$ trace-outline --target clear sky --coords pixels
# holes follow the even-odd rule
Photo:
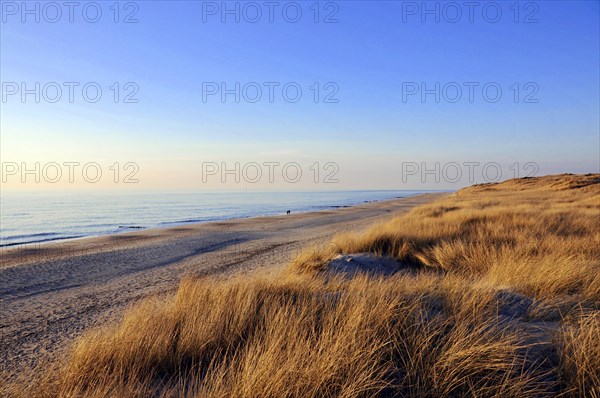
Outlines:
[[[1,48],[1,78],[2,84],[0,157],[3,163],[3,189],[109,188],[120,189],[454,189],[467,184],[465,162],[480,162],[473,168],[479,183],[484,165],[493,161],[501,166],[503,180],[513,176],[516,161],[521,175],[528,174],[523,165],[535,162],[538,174],[600,171],[599,1],[479,2],[471,9],[462,2],[416,2],[388,1],[286,2],[139,1],[135,2],[81,2],[71,10],[61,3],[27,2],[2,1]],[[48,168],[40,184],[21,183],[22,163],[33,169],[36,161],[43,167],[52,162],[98,163],[104,176],[96,185],[85,181],[75,172],[74,184],[64,177],[57,184],[46,183],[55,173]],[[304,177],[294,185],[282,178],[276,167],[272,184],[268,179],[266,162],[298,163]],[[223,185],[220,167],[224,161],[229,168],[240,162],[241,183],[235,184],[231,174]],[[444,178],[441,169],[450,163],[460,165],[463,179]],[[253,166],[241,171],[245,164],[261,164],[263,178],[255,184]],[[434,168],[440,163],[440,182],[432,175],[422,175],[422,168]],[[240,84],[239,103],[233,93],[221,98],[222,83],[230,91]],[[138,184],[123,184],[124,175],[134,170]],[[112,182],[114,162],[119,162],[119,183]],[[97,102],[92,102],[97,86],[103,91]],[[323,183],[329,173],[337,183]],[[68,83],[74,88],[71,103]],[[422,98],[421,89],[432,90]],[[57,101],[57,85],[63,90]],[[40,86],[36,103],[36,81]]]

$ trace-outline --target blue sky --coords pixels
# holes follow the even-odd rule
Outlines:
[[[318,189],[428,188],[451,189],[457,184],[400,180],[401,162],[497,162],[503,164],[537,162],[540,174],[564,172],[599,172],[599,69],[600,2],[553,1],[517,2],[518,16],[512,2],[480,2],[471,21],[463,4],[458,22],[448,21],[456,16],[448,2],[428,2],[426,7],[440,7],[439,23],[432,14],[422,21],[422,2],[364,1],[319,2],[319,23],[315,23],[315,2],[275,2],[274,22],[270,24],[264,2],[256,2],[264,13],[256,24],[245,20],[243,10],[248,2],[227,2],[227,7],[240,7],[240,23],[230,14],[221,22],[222,2],[180,1],[120,2],[119,24],[114,22],[114,2],[99,2],[103,14],[98,23],[87,22],[77,8],[71,24],[65,14],[54,24],[41,11],[46,3],[40,3],[40,24],[29,14],[22,23],[21,2],[4,2],[1,29],[1,77],[4,92],[8,83],[27,84],[55,82],[95,82],[104,90],[98,103],[85,102],[76,88],[73,104],[66,100],[66,90],[58,103],[34,102],[33,97],[7,96],[1,104],[1,156],[3,162],[94,161],[106,166],[114,162],[136,162],[140,167],[140,182],[135,188],[222,188],[220,180],[203,184],[198,178],[202,162],[297,162],[303,165],[331,162],[339,164],[339,184],[322,187],[308,181],[293,188]],[[216,94],[203,101],[203,81],[227,85],[276,82],[274,103],[268,101],[265,89],[259,102],[235,101],[230,94],[224,104]],[[454,103],[428,95],[423,102],[418,94],[403,99],[403,84],[412,83],[432,88],[454,82],[463,88],[461,99]],[[302,97],[295,103],[284,101],[280,88],[290,81],[302,88]],[[485,101],[480,88],[489,83],[502,88],[502,96],[495,104]],[[138,103],[123,103],[124,83],[136,83]],[[295,24],[285,20],[282,8],[286,6],[292,19],[297,3],[303,14]],[[477,83],[473,102],[468,101],[464,81]],[[120,102],[115,104],[109,87],[119,81]],[[337,103],[323,103],[323,96],[335,88]],[[134,11],[138,23],[122,23],[126,15]],[[285,183],[250,187],[290,189]],[[537,103],[524,103],[524,97],[534,91]],[[314,83],[319,82],[319,103],[314,103]],[[338,23],[323,22],[331,12]],[[497,8],[503,13],[493,22]],[[14,181],[5,187],[20,188]],[[517,86],[520,100],[513,98]],[[35,189],[51,189],[43,184]]]

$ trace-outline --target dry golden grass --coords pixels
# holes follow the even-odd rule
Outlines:
[[[561,351],[561,360],[560,367],[567,391],[571,392],[575,395],[595,398],[600,397],[600,312],[596,311],[578,316],[573,320],[569,320],[564,323],[562,333],[558,336],[560,340],[558,343]]]
[[[307,249],[280,276],[226,280],[185,279],[174,298],[149,300],[128,311],[120,325],[90,332],[78,341],[66,360],[40,372],[41,376],[29,382],[4,387],[7,395],[34,397],[150,397],[362,397],[370,396],[477,397],[600,396],[600,175],[562,175],[471,187],[374,228],[362,235],[342,235],[324,247]],[[328,272],[328,262],[338,254],[365,252],[394,257],[407,266],[405,271],[386,277],[363,274],[350,278]]]

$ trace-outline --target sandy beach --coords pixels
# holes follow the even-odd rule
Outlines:
[[[11,372],[24,365],[32,365],[61,353],[70,341],[91,327],[103,325],[118,320],[124,309],[141,298],[174,291],[182,277],[189,275],[230,275],[250,273],[258,269],[266,271],[285,265],[301,249],[311,245],[325,245],[335,233],[350,231],[358,232],[374,223],[379,222],[446,195],[441,193],[432,193],[405,198],[316,212],[267,217],[261,217],[188,225],[166,229],[141,230],[123,234],[81,239],[2,250],[0,261],[0,303],[2,315],[0,319],[1,346],[0,361],[3,371]]]

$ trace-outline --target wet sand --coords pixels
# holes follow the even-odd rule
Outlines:
[[[260,217],[188,225],[164,229],[141,230],[117,235],[80,239],[27,247],[8,248],[1,251],[0,264],[0,371],[11,373],[22,367],[29,367],[61,353],[69,343],[87,329],[118,320],[126,307],[149,295],[162,294],[174,291],[182,277],[189,275],[228,275],[260,272],[273,272],[285,265],[303,248],[312,245],[325,245],[335,233],[363,230],[371,225],[407,211],[418,205],[430,202],[447,194],[434,193],[393,200],[368,203],[346,208],[278,216]]]

